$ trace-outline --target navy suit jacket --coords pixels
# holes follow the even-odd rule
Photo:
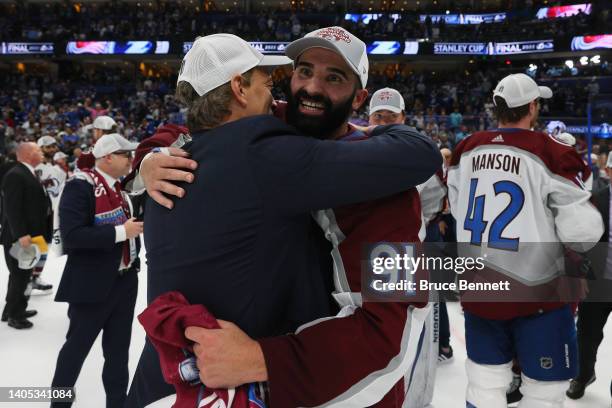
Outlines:
[[[67,260],[57,292],[55,300],[70,302],[102,302],[106,300],[118,275],[122,254],[123,242],[115,243],[115,228],[111,225],[94,226],[95,206],[94,187],[85,180],[73,179],[67,182],[63,191],[59,206],[60,232],[64,249],[67,254]]]
[[[311,211],[371,200],[403,191],[428,179],[441,166],[441,156],[435,144],[412,128],[401,125],[380,127],[371,139],[353,142],[322,140],[298,135],[295,129],[274,117],[265,115],[246,118],[206,131],[193,134],[193,142],[185,147],[199,164],[193,184],[185,185],[186,196],[176,201],[171,211],[150,200],[145,215],[149,302],[166,291],[179,290],[192,303],[205,305],[217,318],[233,321],[254,338],[289,333],[302,324],[334,313],[330,306],[331,270],[321,265],[330,258],[328,251],[322,263],[318,239],[322,234],[312,221]]]

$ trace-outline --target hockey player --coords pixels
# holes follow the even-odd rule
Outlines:
[[[59,203],[59,197],[62,183],[66,180],[63,174],[59,169],[54,166],[53,157],[59,150],[58,144],[55,138],[49,135],[45,135],[38,139],[37,143],[43,153],[43,160],[35,169],[37,175],[41,183],[47,192],[50,199],[52,211],[55,212]],[[43,281],[40,276],[44,268],[47,257],[45,253],[40,259],[33,269],[32,278],[32,295],[51,293],[53,286]]]
[[[560,271],[554,262],[562,252],[562,243],[584,251],[597,242],[603,231],[601,216],[589,202],[590,193],[584,189],[580,173],[584,166],[574,149],[546,134],[530,130],[538,118],[539,98],[550,98],[553,92],[547,87],[538,86],[528,75],[514,74],[501,79],[492,95],[499,128],[476,133],[459,144],[454,153],[447,179],[451,211],[457,222],[457,242],[466,242],[474,253],[487,256],[487,266],[530,288],[556,279]],[[568,379],[576,375],[576,332],[571,307],[565,303],[540,299],[536,302],[472,303],[464,301],[467,359],[466,368],[468,377],[467,406],[471,408],[506,408],[506,388],[512,379],[512,360],[515,355],[522,370],[521,408],[556,408],[562,406]]]
[[[403,376],[415,367],[425,318],[430,311],[415,308],[406,303],[380,302],[363,302],[359,292],[361,288],[361,251],[364,244],[380,242],[418,242],[421,228],[420,205],[415,188],[406,192],[372,202],[318,212],[315,217],[333,246],[335,298],[342,310],[336,318],[324,318],[305,325],[294,334],[258,340],[265,359],[259,362],[267,370],[272,406],[288,407],[330,404],[346,407],[361,407],[373,405],[384,407],[420,407],[424,405],[410,405],[404,395],[413,393],[418,397],[426,391],[415,387],[414,375]],[[365,44],[342,28],[328,27],[313,32],[291,44],[287,50],[295,65],[286,119],[303,133],[320,138],[341,139],[355,144],[368,137],[366,133],[348,124],[349,113],[363,102],[368,68]],[[212,365],[202,357],[202,378],[216,377],[210,370],[229,363],[223,359],[243,352],[239,344],[232,343],[231,339],[244,339],[245,335],[236,326],[231,326],[208,333],[194,327],[188,335],[199,344],[194,350],[208,350],[207,355],[218,359]],[[223,338],[223,347],[217,352],[205,341],[213,336]],[[229,377],[246,371],[242,366],[229,367]],[[215,382],[210,386],[225,386],[233,381],[234,377]],[[148,185],[160,186],[160,179],[147,177]],[[441,156],[432,157],[441,166]],[[148,171],[159,174],[152,164]],[[165,186],[173,192],[175,186]],[[339,333],[346,341],[338,340]]]
[[[78,169],[90,169],[94,167],[95,163],[95,158],[93,155],[92,150],[96,143],[103,135],[117,133],[117,125],[114,119],[109,116],[103,115],[97,116],[92,124],[93,132],[93,137],[90,151],[84,152],[77,158],[76,165]]]
[[[435,356],[439,352],[438,335],[434,322],[438,317],[438,305],[432,305],[431,312],[426,321],[425,325],[427,336],[421,351],[424,355],[417,364],[413,381],[420,383],[420,389],[425,391],[419,395],[415,392],[406,395],[406,406],[427,406],[432,402],[435,382],[435,377],[438,360]],[[376,91],[371,97],[369,107],[369,125],[378,125],[404,124],[406,119],[405,108],[405,102],[400,92],[392,88],[384,88]],[[447,191],[443,179],[443,171],[442,166],[433,176],[424,183],[417,186],[420,200],[422,221],[422,225],[427,226],[442,210]],[[447,352],[452,357],[452,350],[449,345]]]

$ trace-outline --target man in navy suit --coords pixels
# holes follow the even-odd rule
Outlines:
[[[68,257],[55,300],[69,302],[68,313],[70,324],[65,343],[59,353],[52,387],[73,387],[86,357],[99,333],[103,331],[102,344],[105,361],[102,376],[107,398],[106,407],[121,407],[125,400],[128,383],[128,359],[133,317],[138,285],[137,273],[138,267],[139,235],[143,229],[143,223],[132,218],[129,198],[121,189],[119,179],[130,171],[133,150],[138,145],[129,142],[118,134],[108,134],[99,139],[92,152],[96,159],[95,168],[77,173],[73,179],[66,184],[59,206],[60,231],[63,247]],[[51,407],[66,407],[72,403],[54,403]]]

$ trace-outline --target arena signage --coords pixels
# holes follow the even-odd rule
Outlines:
[[[417,55],[419,51],[419,42],[417,41],[405,41],[404,49],[403,54],[406,55]]]
[[[548,40],[529,41],[498,43],[493,43],[489,53],[492,55],[505,55],[520,54],[533,53],[554,52],[554,43],[552,39],[546,39]]]
[[[475,24],[499,22],[506,20],[508,14],[504,12],[500,12],[498,13],[476,14],[433,14],[429,15],[425,14],[419,16],[420,22],[425,22],[428,16],[434,24],[444,20],[446,24],[453,25]]]
[[[597,49],[612,49],[612,34],[607,34],[603,35],[579,36],[573,37],[571,44],[571,48],[573,51],[577,51]]]
[[[367,53],[374,55],[396,55],[401,53],[401,43],[398,41],[375,41],[367,45]]]
[[[14,55],[37,54],[54,54],[54,43],[48,42],[0,42],[0,54]]]
[[[581,4],[562,6],[540,8],[536,14],[536,19],[550,19],[564,17],[568,17],[576,15],[582,12],[585,14],[591,14],[592,6],[589,2],[586,4]]]
[[[169,41],[125,41],[121,42],[111,41],[72,41],[67,44],[66,49],[66,53],[70,55],[88,54],[109,55],[132,55],[155,54],[168,54],[170,46]]]
[[[600,125],[595,125],[591,126],[591,134],[596,137],[601,138],[612,138],[612,125],[607,123],[603,123]],[[567,128],[567,132],[574,134],[584,134],[588,133],[588,126],[580,125],[576,126],[568,125]]]
[[[283,55],[285,54],[285,50],[289,42],[250,42],[251,46],[256,49],[263,54],[272,54]],[[183,54],[186,54],[190,50],[193,45],[193,42],[183,42]]]
[[[434,43],[434,54],[443,55],[487,55],[488,51],[488,47],[487,43]]]
[[[382,18],[385,14],[352,14],[349,13],[345,14],[345,21],[352,21],[356,23],[361,22],[368,25],[370,21],[375,20]],[[386,14],[393,22],[398,22],[396,21],[400,18],[400,14]]]

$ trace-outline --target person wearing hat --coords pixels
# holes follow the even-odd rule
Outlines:
[[[405,110],[405,102],[400,92],[392,88],[383,88],[375,91],[370,100],[369,111],[369,125],[404,124],[406,119]]]
[[[365,44],[341,27],[327,27],[313,32],[288,46],[287,54],[294,62],[291,89],[284,111],[287,122],[308,138],[293,136],[290,140],[306,144],[300,149],[269,148],[257,155],[262,158],[275,152],[276,174],[299,178],[280,182],[271,178],[261,179],[259,174],[266,174],[270,162],[257,160],[252,167],[265,199],[273,199],[272,206],[285,205],[284,187],[265,193],[272,186],[293,186],[290,198],[302,201],[299,217],[310,219],[308,212],[310,199],[320,200],[318,209],[338,207],[337,222],[347,234],[342,248],[332,248],[320,231],[298,230],[282,221],[281,231],[291,233],[291,242],[285,241],[279,253],[277,240],[261,239],[276,247],[275,264],[290,254],[294,284],[300,284],[299,295],[280,303],[274,292],[267,291],[266,306],[285,311],[285,317],[303,310],[293,321],[299,324],[310,313],[312,319],[329,316],[316,309],[317,303],[329,304],[329,294],[334,287],[319,288],[298,283],[306,265],[301,260],[311,248],[321,248],[322,258],[314,254],[306,255],[316,265],[308,274],[311,278],[320,277],[329,285],[334,272],[328,255],[331,250],[346,263],[347,275],[338,279],[352,283],[339,289],[338,302],[345,311],[351,308],[350,291],[359,291],[360,273],[356,267],[365,232],[374,240],[387,238],[391,241],[418,240],[420,216],[415,185],[427,179],[441,164],[440,154],[432,142],[411,128],[399,125],[370,129],[370,134],[349,124],[350,114],[364,103],[367,97],[368,64]],[[245,314],[218,316],[237,324],[224,323],[218,332],[204,332],[197,328],[188,329],[186,336],[197,343],[194,349],[201,359],[201,377],[207,386],[230,386],[237,383],[268,380],[271,406],[319,406],[338,397],[338,404],[352,400],[368,405],[380,402],[385,406],[400,406],[405,398],[404,377],[415,355],[394,348],[387,353],[374,353],[370,359],[361,358],[374,343],[406,344],[411,337],[420,335],[427,309],[408,313],[409,304],[375,305],[366,301],[359,310],[345,319],[315,320],[306,331],[294,335],[263,338],[267,335],[253,329]],[[196,198],[190,185],[176,186],[166,182],[163,173],[181,163],[196,164],[181,157],[171,157],[163,164],[155,153],[142,162],[144,178],[155,185],[149,190],[157,201],[175,208],[169,212],[157,206],[147,210],[147,246],[157,217],[163,217],[165,225],[173,225],[167,218]],[[403,185],[394,200],[369,202],[381,196],[372,196],[370,180],[374,173],[399,166],[411,166],[410,181]],[[308,168],[324,163],[310,156],[311,144],[322,154],[329,149],[336,150],[334,164],[315,178]],[[200,159],[189,149],[198,164],[198,170],[188,178],[216,191],[206,158]],[[341,240],[335,227],[334,209],[318,212],[316,218],[336,246]],[[139,365],[132,387],[135,393],[147,391],[140,377],[155,370]],[[197,285],[192,282],[189,291],[198,291],[200,301],[215,311],[211,296],[204,296],[202,286],[214,290],[210,283]],[[376,176],[378,187],[388,188],[396,177],[409,176],[401,171]],[[400,210],[403,221],[394,231],[400,231],[397,236],[389,233],[388,213]],[[210,365],[201,352],[209,349],[206,337],[226,346],[207,355],[216,359]],[[338,331],[350,338],[361,338],[339,351],[336,343]],[[173,204],[156,194],[166,190],[185,196]],[[272,272],[269,267],[256,274],[258,284],[268,284]],[[281,324],[280,318],[257,307],[264,321]],[[363,207],[340,207],[353,202],[351,194],[362,194]],[[260,292],[252,286],[240,299],[240,304]],[[239,134],[244,143],[259,135],[252,131]],[[358,330],[368,322],[381,322],[364,333]],[[388,150],[400,136],[411,146],[401,144]],[[149,260],[152,269],[161,259],[154,254]],[[366,385],[377,381],[385,384],[373,390]],[[181,73],[191,72],[186,56]],[[251,207],[251,200],[241,196],[242,206]],[[182,178],[180,170],[172,169],[173,179]],[[232,160],[240,159],[239,149],[224,148],[239,156]],[[190,252],[203,251],[199,241]],[[274,291],[284,289],[275,278]],[[350,175],[342,169],[352,161]],[[402,329],[414,322],[409,335]],[[188,122],[191,131],[203,127]],[[208,226],[195,229],[210,230],[211,221],[204,220]],[[218,266],[211,265],[197,269],[215,270]],[[234,213],[231,202],[225,205],[230,214]],[[354,182],[360,183],[349,195],[349,190]],[[345,196],[341,203],[333,200],[340,195]],[[363,156],[353,156],[354,152],[362,149]],[[402,362],[386,370],[392,361]],[[210,383],[210,376],[223,380]],[[351,389],[356,383],[359,390],[353,394]],[[303,201],[301,194],[308,194],[309,200]],[[166,240],[174,236],[165,230]],[[324,188],[331,180],[333,189]],[[215,139],[227,141],[228,135]],[[199,133],[192,134],[195,144]],[[235,177],[225,176],[224,183]],[[416,391],[408,394],[420,397]],[[257,343],[247,336],[258,338]],[[275,137],[267,137],[271,144]]]
[[[16,151],[18,163],[7,172],[3,179],[1,191],[2,195],[2,225],[0,240],[4,247],[5,259],[9,272],[9,280],[6,299],[6,304],[2,313],[2,321],[8,321],[9,326],[18,329],[24,329],[31,328],[34,324],[27,319],[37,314],[35,310],[26,310],[29,296],[29,285],[32,273],[32,266],[22,270],[17,260],[9,252],[11,247],[16,243],[24,249],[29,249],[33,245],[32,238],[42,236],[48,241],[51,236],[51,208],[49,199],[36,174],[34,169],[43,159],[42,151],[37,144],[29,142],[19,144]]]
[[[51,208],[54,213],[59,203],[59,197],[62,185],[65,180],[64,174],[55,167],[53,163],[53,157],[59,150],[58,144],[55,138],[48,135],[46,135],[39,138],[37,142],[43,153],[43,160],[35,169],[37,175],[41,183],[46,190],[51,202]],[[43,294],[50,294],[54,285],[47,283],[40,278],[43,271],[46,260],[46,255],[41,258],[33,269],[32,278],[32,295]]]
[[[115,133],[100,137],[92,152],[96,160],[94,169],[80,171],[66,183],[59,203],[59,228],[63,248],[67,255],[67,259],[55,299],[59,302],[68,302],[69,327],[65,342],[59,353],[52,383],[52,387],[74,387],[83,363],[99,333],[103,331],[102,346],[105,359],[102,375],[106,396],[106,407],[122,407],[126,396],[128,381],[128,357],[133,317],[138,285],[137,272],[137,259],[140,246],[139,235],[143,230],[143,223],[132,217],[129,198],[121,189],[119,179],[130,171],[132,154],[137,145]],[[71,406],[69,403],[52,403],[53,407]]]
[[[529,130],[535,127],[539,111],[539,99],[553,97],[549,87],[540,86],[526,74],[513,74],[505,77],[496,86],[493,93],[494,112],[498,122],[497,129],[477,132],[458,144],[453,154],[447,180],[451,212],[456,220],[457,241],[471,244],[464,247],[481,254],[486,245],[487,265],[491,265],[489,272],[500,271],[499,275],[483,277],[484,280],[509,279],[511,291],[500,294],[508,301],[501,303],[478,302],[479,294],[471,294],[474,301],[464,302],[468,379],[467,406],[499,408],[507,406],[506,391],[512,380],[512,362],[515,357],[522,371],[521,407],[562,407],[568,380],[577,375],[577,355],[576,332],[571,304],[565,301],[546,298],[551,292],[543,290],[547,295],[537,295],[543,284],[555,286],[560,272],[553,260],[563,255],[564,245],[577,252],[585,252],[599,240],[603,232],[602,217],[589,201],[590,193],[585,189],[580,176],[585,164],[573,148],[545,133]],[[524,299],[534,293],[537,297],[528,297],[529,302],[512,301],[518,293]]]
[[[432,221],[442,211],[447,192],[443,180],[443,169],[441,168],[433,176],[424,183],[417,186],[420,198],[423,221],[427,226],[427,235],[426,240],[438,240],[440,236],[440,231],[437,223]],[[369,111],[369,125],[377,125],[404,124],[406,119],[404,97],[394,88],[383,88],[375,91],[370,100]],[[438,357],[441,362],[450,362],[453,356],[453,351],[448,336],[441,337],[438,345],[436,341],[434,346],[439,348]],[[446,303],[440,302],[440,310],[446,309]],[[434,342],[437,336],[432,336],[430,341]],[[444,333],[450,333],[447,327]]]
[[[109,116],[103,115],[96,117],[91,126],[93,130],[92,146],[94,146],[103,135],[117,133],[117,124],[114,119]],[[95,163],[95,158],[92,153],[92,150],[86,153],[84,152],[77,157],[76,162],[76,167],[79,169],[90,169],[94,167]]]
[[[69,165],[67,159],[68,161],[69,156],[61,151],[54,154],[53,159],[54,167],[60,171],[64,175],[60,182],[60,191],[62,190],[65,183],[66,179],[72,176],[72,172]]]

